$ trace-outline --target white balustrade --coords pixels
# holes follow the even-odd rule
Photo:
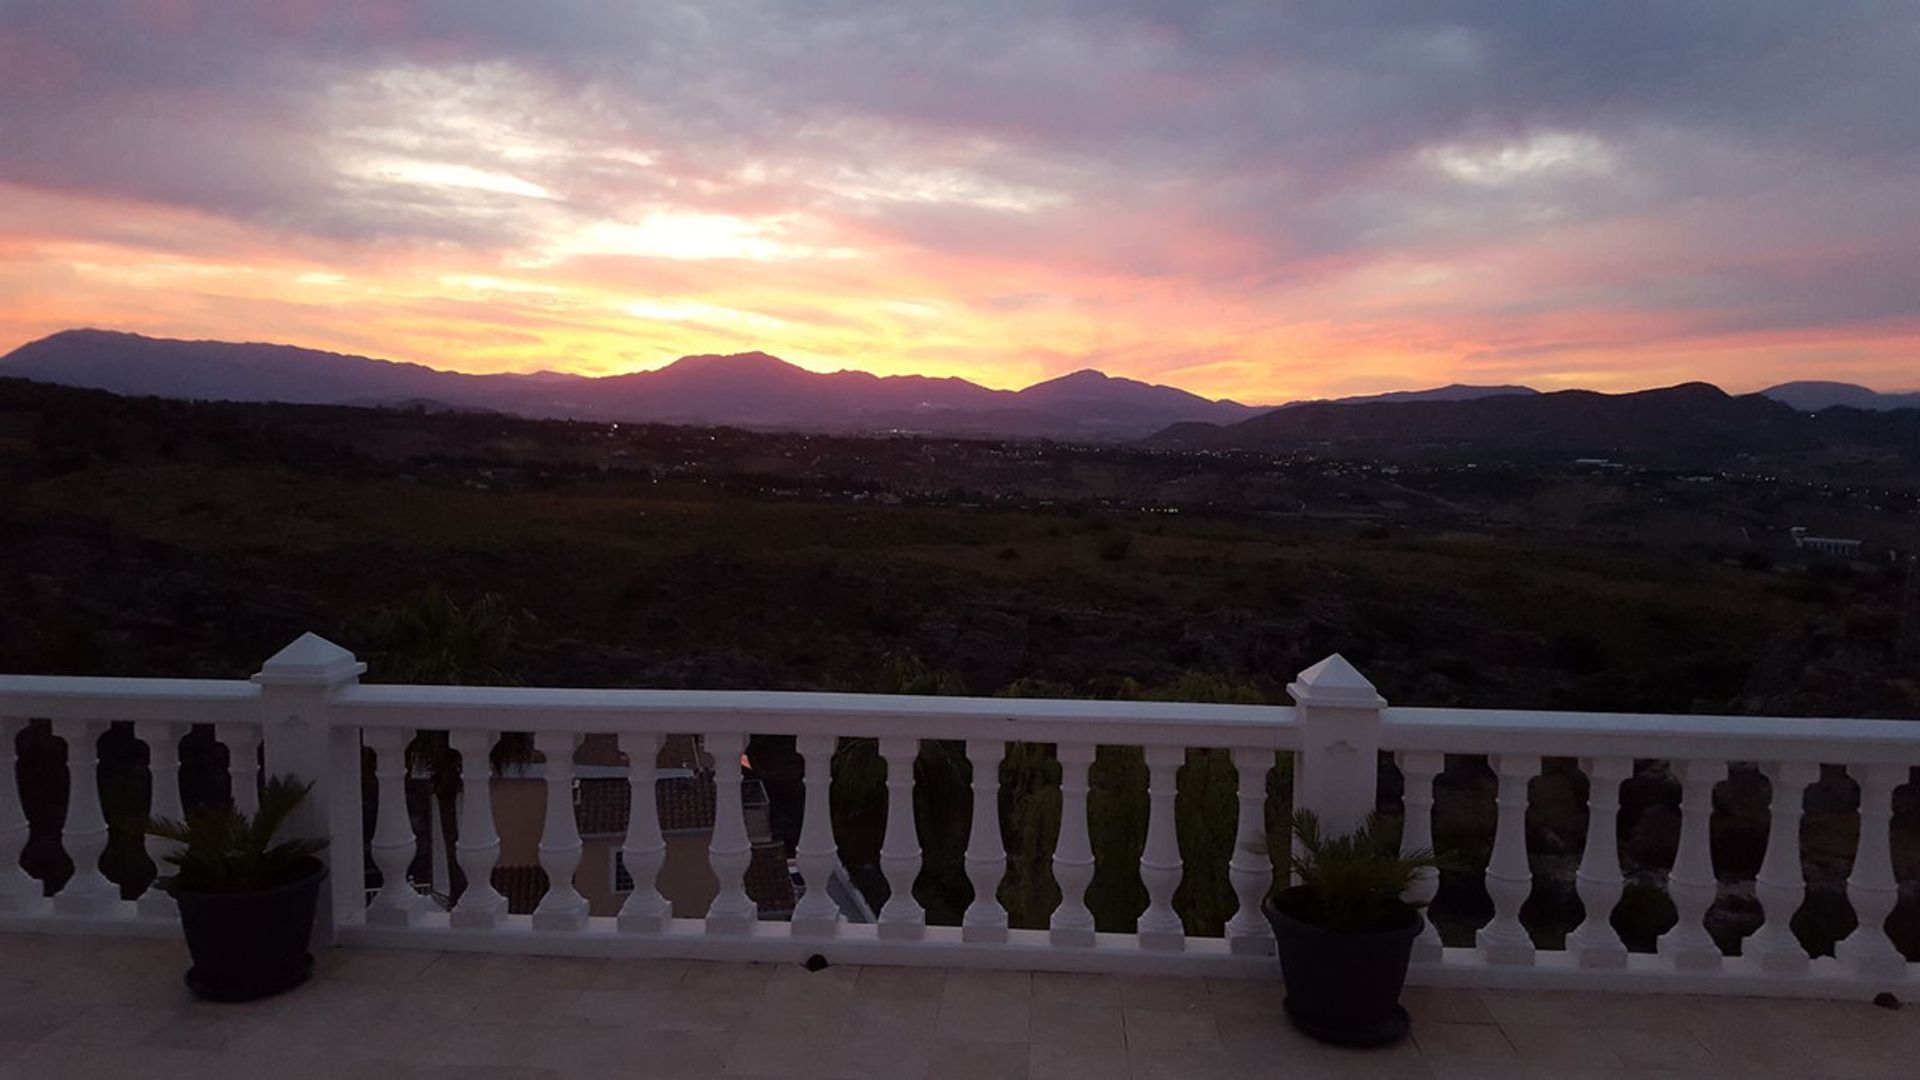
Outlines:
[[[1900,894],[1890,830],[1894,793],[1920,758],[1920,727],[1885,721],[1388,708],[1365,677],[1334,656],[1289,684],[1296,707],[813,694],[360,684],[352,654],[309,634],[275,656],[254,681],[0,677],[0,929],[171,933],[158,891],[126,904],[98,867],[108,839],[99,784],[98,741],[110,723],[128,723],[147,745],[155,815],[179,816],[180,743],[190,724],[210,724],[228,751],[235,806],[253,811],[262,770],[317,782],[297,829],[328,837],[335,885],[323,898],[315,947],[332,944],[793,962],[816,950],[837,964],[930,962],[1088,971],[1270,974],[1272,940],[1259,906],[1272,881],[1265,834],[1266,784],[1280,753],[1291,759],[1296,806],[1315,810],[1332,831],[1348,829],[1375,807],[1381,755],[1394,758],[1405,781],[1404,851],[1433,843],[1435,781],[1449,755],[1488,755],[1497,778],[1496,823],[1485,882],[1495,912],[1470,949],[1443,948],[1430,928],[1416,942],[1412,981],[1461,986],[1865,996],[1913,977],[1885,928]],[[1610,921],[1624,888],[1618,837],[1621,787],[1635,758],[1670,761],[1682,785],[1681,839],[1667,887],[1681,918],[1654,956],[1629,957]],[[1560,955],[1539,957],[1520,915],[1534,884],[1527,848],[1528,786],[1544,757],[1580,759],[1589,780],[1587,839],[1574,881],[1586,915]],[[1235,906],[1222,937],[1188,937],[1176,901],[1185,871],[1173,809],[1186,746],[1229,748],[1238,775],[1233,847],[1224,868]],[[1804,795],[1822,763],[1845,768],[1861,787],[1859,840],[1846,896],[1860,922],[1833,958],[1809,958],[1791,928],[1806,891],[1799,848]],[[1050,863],[1061,897],[1044,930],[1014,929],[998,894],[1009,868],[998,777],[1012,742],[1053,745],[1060,768],[1060,826]],[[794,738],[804,762],[804,816],[794,853],[801,884],[791,922],[762,922],[746,886],[755,851],[742,800],[742,755],[749,731]],[[1102,871],[1138,875],[1149,901],[1133,933],[1097,933],[1086,895],[1096,870],[1087,790],[1096,747],[1139,748],[1148,763],[1147,836],[1137,864]],[[1731,760],[1763,762],[1773,790],[1766,856],[1752,887],[1766,917],[1739,955],[1722,958],[1704,924],[1718,890],[1712,851],[1712,792]],[[700,731],[714,760],[715,814],[707,853],[720,889],[705,920],[672,920],[655,764],[668,731]],[[974,777],[964,868],[974,891],[959,926],[930,926],[913,892],[922,867],[914,763],[926,740],[964,744]],[[417,847],[407,807],[407,741],[415,731],[448,731],[463,771],[456,850],[467,884],[450,915],[435,913],[407,878]],[[576,821],[574,758],[586,731],[613,734],[625,755],[631,809],[619,853],[634,886],[617,913],[594,918],[576,877],[585,851]],[[836,743],[877,738],[887,774],[880,870],[891,891],[877,921],[855,894],[840,891],[830,795]],[[532,844],[533,821],[496,822],[488,754],[500,731],[529,731],[546,762],[537,857],[550,882],[531,921],[509,917],[491,879],[508,843]],[[16,744],[30,719],[47,721],[67,747],[69,800],[59,841],[76,871],[54,901],[20,865],[29,835]],[[362,891],[361,746],[374,751],[378,818],[368,852],[384,881],[369,906]],[[1405,894],[1415,904],[1435,896],[1437,877],[1422,873]]]
[[[1096,941],[1094,917],[1085,902],[1085,894],[1095,872],[1095,860],[1091,846],[1087,813],[1089,768],[1095,757],[1094,744],[1060,743],[1056,755],[1062,770],[1060,828],[1050,866],[1063,897],[1049,920],[1050,942],[1057,947],[1092,947]]]
[[[189,725],[162,721],[145,721],[135,724],[135,735],[147,745],[151,786],[149,816],[182,822],[185,817],[179,784],[179,743],[189,729]],[[137,899],[137,909],[142,916],[169,918],[176,914],[176,906],[171,896],[162,888],[150,887]],[[171,875],[175,869],[165,860],[182,846],[176,841],[150,834],[145,837],[145,848],[159,875]]]
[[[656,732],[622,733],[617,743],[628,759],[629,811],[628,828],[621,848],[621,860],[631,881],[631,890],[618,915],[617,925],[624,932],[657,933],[665,929],[671,916],[671,905],[659,891],[656,883],[667,853],[658,815],[657,760],[663,739]]]
[[[1433,788],[1435,777],[1444,769],[1444,755],[1436,753],[1406,752],[1397,756],[1403,779],[1404,816],[1401,847],[1404,854],[1433,851]],[[1404,896],[1407,901],[1423,908],[1430,904],[1438,892],[1438,870],[1429,866],[1418,873]],[[1442,959],[1442,943],[1436,926],[1427,918],[1414,945],[1413,960],[1425,963]]]
[[[963,941],[1002,942],[1008,940],[1008,914],[996,895],[1007,868],[1007,860],[1001,833],[998,797],[1000,767],[1006,744],[997,740],[968,740],[967,751],[972,768],[973,804],[969,843],[964,856],[967,875],[974,891],[973,899],[963,914]]]
[[[1763,971],[1777,975],[1796,976],[1807,973],[1811,959],[1791,928],[1791,920],[1803,904],[1806,891],[1800,839],[1806,788],[1819,778],[1819,765],[1809,762],[1776,762],[1764,767],[1771,786],[1769,838],[1765,856],[1755,882],[1755,894],[1762,907],[1765,922],[1744,944],[1744,953],[1756,957]]]
[[[1177,772],[1184,760],[1185,752],[1182,747],[1161,745],[1145,748],[1149,772],[1149,821],[1147,837],[1140,861],[1140,873],[1149,898],[1148,906],[1139,918],[1138,936],[1143,949],[1181,950],[1185,944],[1184,926],[1173,905],[1173,897],[1181,881],[1183,866],[1178,843],[1175,818]]]
[[[1492,920],[1478,931],[1476,943],[1482,957],[1494,965],[1529,965],[1535,961],[1535,944],[1518,916],[1532,889],[1532,875],[1525,839],[1529,781],[1540,772],[1539,756],[1502,753],[1489,758],[1498,778],[1495,843],[1483,878],[1495,909]]]
[[[1890,828],[1893,790],[1906,781],[1909,769],[1902,765],[1875,764],[1854,771],[1860,792],[1860,825],[1853,869],[1847,881],[1847,896],[1859,920],[1857,929],[1836,945],[1836,955],[1865,979],[1892,979],[1904,976],[1908,964],[1889,939],[1884,924],[1898,902],[1898,885],[1892,868]]]
[[[1717,894],[1717,880],[1713,868],[1710,845],[1710,826],[1715,785],[1726,778],[1728,771],[1726,761],[1693,759],[1674,764],[1682,783],[1681,830],[1675,861],[1669,875],[1668,890],[1679,917],[1673,929],[1659,939],[1659,953],[1669,958],[1678,970],[1703,970],[1719,967],[1723,956],[1705,926],[1705,918]]]
[[[222,723],[215,726],[216,737],[221,744],[227,748],[229,761],[228,768],[231,795],[234,808],[251,818],[259,809],[259,755],[261,736],[259,726],[248,723]]]
[[[54,909],[62,914],[92,915],[101,913],[119,899],[119,888],[102,874],[99,863],[110,839],[98,788],[97,743],[110,725],[98,720],[56,720],[54,730],[66,743],[69,780],[66,820],[61,833],[63,846],[73,863],[73,874],[54,897]]]
[[[1632,776],[1633,760],[1616,756],[1584,760],[1583,765],[1589,781],[1588,816],[1585,847],[1576,877],[1576,889],[1584,911],[1583,921],[1567,938],[1567,948],[1581,968],[1620,969],[1627,965],[1628,952],[1610,919],[1625,889],[1618,848],[1618,832],[1621,785]]]
[[[827,937],[837,933],[841,919],[840,909],[830,894],[830,881],[838,863],[837,848],[833,833],[830,805],[831,767],[837,740],[831,735],[807,735],[797,739],[797,749],[804,759],[804,818],[795,853],[804,886],[791,920],[792,932],[798,936]]]
[[[548,879],[547,889],[533,912],[532,927],[539,931],[570,932],[585,929],[590,902],[576,888],[573,878],[584,852],[574,809],[575,755],[581,742],[580,733],[569,731],[542,731],[535,735],[535,748],[544,758],[545,809],[543,827],[538,846],[538,861]]]
[[[463,929],[490,929],[499,925],[508,911],[508,901],[492,883],[493,872],[498,863],[501,846],[493,815],[491,752],[498,734],[484,729],[460,729],[449,732],[449,745],[459,754],[461,786],[456,857],[466,884],[449,917],[451,926]]]
[[[880,868],[891,892],[879,915],[879,933],[883,939],[913,940],[924,936],[926,912],[911,893],[922,864],[913,807],[914,764],[919,750],[919,741],[913,738],[888,736],[879,739],[879,748],[886,765],[887,821],[879,856]]]
[[[18,738],[27,725],[27,720],[0,716],[0,913],[34,911],[46,906],[41,883],[26,872],[20,863],[29,838],[30,826],[17,785],[16,759]]]
[[[374,771],[377,793],[377,816],[369,850],[382,878],[382,886],[366,911],[366,921],[371,925],[407,927],[421,911],[422,899],[409,882],[408,869],[416,853],[416,840],[406,800],[406,748],[413,735],[409,729],[371,729],[364,734],[364,742],[376,754]]]

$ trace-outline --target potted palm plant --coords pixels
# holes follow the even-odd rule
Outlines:
[[[1315,814],[1300,810],[1293,815],[1291,842],[1284,848],[1279,862],[1297,884],[1272,891],[1262,908],[1273,929],[1286,989],[1285,1010],[1296,1028],[1325,1041],[1348,1046],[1380,1046],[1397,1041],[1408,1031],[1408,1015],[1399,1002],[1413,946],[1425,923],[1419,909],[1403,897],[1418,875],[1441,864],[1432,851],[1401,852],[1398,832],[1374,814],[1358,830],[1345,836],[1327,837]]]
[[[189,815],[185,822],[155,818],[146,831],[180,845],[163,859],[175,869],[158,883],[175,899],[192,962],[185,981],[197,996],[216,1001],[245,1001],[276,994],[305,982],[314,964],[308,947],[326,866],[317,856],[326,846],[325,839],[276,839],[278,832],[312,787],[289,776],[273,776],[262,786],[258,811],[250,817],[229,805]]]

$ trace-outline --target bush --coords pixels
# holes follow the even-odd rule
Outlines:
[[[1126,558],[1131,548],[1133,540],[1132,533],[1119,532],[1101,537],[1096,547],[1099,558],[1105,561],[1120,561]]]

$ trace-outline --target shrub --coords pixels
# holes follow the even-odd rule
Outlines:
[[[1299,920],[1336,931],[1356,933],[1405,926],[1414,907],[1402,897],[1422,871],[1439,868],[1440,862],[1431,850],[1401,853],[1399,832],[1378,814],[1370,815],[1360,829],[1346,836],[1325,837],[1316,814],[1303,810],[1293,814],[1291,841],[1280,848],[1277,860],[1284,871],[1299,880],[1298,890],[1282,890],[1275,903]]]
[[[156,818],[149,823],[147,832],[183,845],[163,859],[177,869],[166,881],[167,891],[224,894],[254,892],[286,884],[301,877],[308,860],[326,848],[327,840],[300,838],[273,842],[281,827],[308,795],[312,783],[301,784],[288,774],[270,778],[261,791],[258,811],[251,818],[229,805],[190,815],[185,822]]]

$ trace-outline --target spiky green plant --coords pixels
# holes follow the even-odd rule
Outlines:
[[[1405,925],[1415,906],[1404,899],[1405,892],[1425,870],[1441,868],[1444,860],[1429,849],[1402,853],[1398,828],[1378,814],[1370,814],[1360,829],[1343,836],[1327,837],[1316,814],[1302,809],[1291,816],[1290,839],[1277,860],[1283,870],[1297,881],[1298,888],[1277,893],[1276,904],[1286,913],[1305,922],[1342,932],[1382,930]]]
[[[250,817],[228,805],[189,815],[185,822],[157,817],[148,822],[147,833],[180,843],[181,847],[163,857],[176,871],[162,879],[168,893],[243,893],[271,888],[296,880],[305,868],[305,861],[326,848],[326,839],[295,838],[275,842],[277,833],[310,792],[312,783],[301,783],[289,774],[270,777],[261,789],[258,812]]]

